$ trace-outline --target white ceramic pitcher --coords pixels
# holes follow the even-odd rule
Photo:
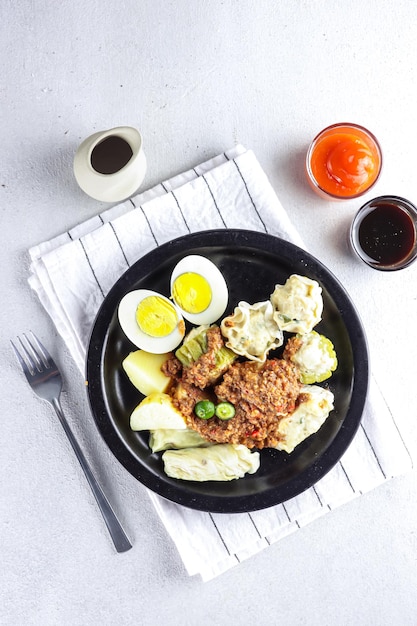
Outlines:
[[[83,191],[95,199],[106,202],[118,202],[126,199],[136,192],[144,179],[146,172],[146,158],[143,151],[141,134],[134,127],[121,126],[93,134],[82,142],[77,151],[74,158],[74,172],[76,180]]]

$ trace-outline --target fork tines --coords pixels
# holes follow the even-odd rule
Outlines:
[[[37,371],[41,372],[44,368],[49,369],[51,366],[49,353],[32,331],[30,331],[32,342],[28,337],[26,333],[23,333],[24,342],[20,336],[16,337],[24,353],[24,357],[13,342],[11,340],[11,344],[20,363],[23,369],[28,368],[32,375]]]

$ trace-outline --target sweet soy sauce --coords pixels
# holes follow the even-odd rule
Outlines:
[[[405,260],[413,250],[416,240],[416,232],[413,220],[406,211],[399,206],[385,201],[373,205],[370,212],[363,218],[359,226],[358,238],[362,250],[377,263],[384,266],[393,266]]]
[[[121,170],[129,161],[133,155],[132,149],[129,143],[124,139],[116,135],[110,135],[97,144],[93,149],[91,155],[91,164],[94,170],[102,174],[113,174]]]

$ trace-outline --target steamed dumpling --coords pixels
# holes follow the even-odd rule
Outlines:
[[[315,281],[307,277],[294,274],[289,277],[284,285],[276,285],[273,293],[270,299],[275,310],[274,319],[281,329],[289,332],[304,333],[309,333],[321,319],[323,309],[322,290],[319,284]]]
[[[309,334],[298,334],[288,340],[284,352],[284,358],[288,358],[300,369],[300,381],[305,384],[310,384],[323,381],[331,377],[338,364],[337,358],[333,344],[327,337],[312,330]]]
[[[301,403],[293,413],[285,417],[280,420],[278,429],[282,438],[275,448],[290,453],[298,445],[308,437],[319,430],[329,415],[330,411],[334,408],[334,398],[333,394],[330,390],[314,385],[304,385],[300,393],[308,395],[308,400]]]
[[[249,304],[242,300],[235,309],[233,315],[224,318],[221,323],[221,331],[226,340],[226,346],[233,350],[235,353],[254,361],[264,362],[269,351],[283,345],[283,333],[274,317],[274,312],[273,307],[270,301],[260,302],[253,304]]]

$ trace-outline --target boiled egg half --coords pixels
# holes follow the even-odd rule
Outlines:
[[[228,302],[228,289],[223,275],[214,263],[207,258],[199,255],[189,255],[178,262],[172,273],[170,282],[172,298],[186,320],[196,325],[211,324],[219,319],[226,309]]]
[[[145,289],[139,289],[127,293],[119,303],[118,312],[119,322],[124,333],[133,344],[145,351],[156,354],[162,354],[171,351],[181,343],[185,333],[185,324],[181,313],[172,301],[157,292]]]

